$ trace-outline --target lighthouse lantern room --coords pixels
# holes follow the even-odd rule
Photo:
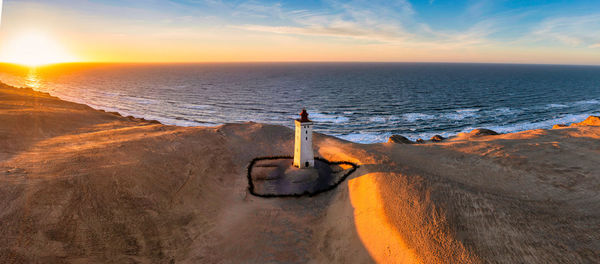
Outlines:
[[[294,157],[294,161],[293,166],[300,168],[310,168],[314,167],[314,155],[312,143],[312,137],[313,123],[308,118],[308,113],[304,108],[300,114],[300,119],[295,119],[295,142]]]

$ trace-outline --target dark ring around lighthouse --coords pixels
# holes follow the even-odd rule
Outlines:
[[[312,197],[317,195],[334,189],[340,184],[346,180],[346,178],[359,168],[360,166],[354,163],[346,161],[338,161],[332,162],[320,157],[313,158],[329,165],[348,165],[352,167],[342,176],[341,175],[340,180],[335,183],[324,189],[313,192],[306,191],[302,193],[294,194],[259,194],[254,191],[254,185],[252,179],[252,169],[255,163],[259,161],[266,160],[289,159],[293,159],[293,156],[268,156],[266,157],[259,157],[252,159],[247,168],[248,191],[253,195],[258,197],[265,198],[274,198],[295,197],[297,198],[305,196]]]

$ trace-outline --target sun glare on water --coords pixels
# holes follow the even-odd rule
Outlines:
[[[30,66],[38,66],[57,63],[76,61],[76,58],[70,54],[55,40],[53,38],[42,32],[30,31],[6,40],[2,45],[2,55],[1,59],[6,62]]]

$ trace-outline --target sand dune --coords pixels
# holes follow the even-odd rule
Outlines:
[[[257,156],[292,155],[293,131],[285,127],[253,123],[231,124],[215,127],[184,127],[168,126],[94,110],[84,105],[66,102],[42,93],[2,86],[0,90],[0,262],[7,263],[410,263],[600,263],[600,127],[583,125],[551,130],[536,130],[492,136],[456,137],[437,143],[407,145],[390,143],[362,145],[319,134],[315,135],[315,154],[330,160],[343,160],[361,164],[360,168],[334,190],[313,197],[264,199],[250,195],[247,190],[246,165]]]

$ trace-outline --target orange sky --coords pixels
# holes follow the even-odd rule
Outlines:
[[[520,14],[485,16],[471,27],[437,30],[431,27],[435,21],[417,21],[417,7],[413,5],[401,6],[398,13],[384,14],[380,17],[362,9],[335,11],[285,9],[285,4],[259,6],[228,6],[213,10],[215,15],[201,13],[202,9],[192,15],[166,4],[163,11],[158,1],[153,4],[129,6],[112,1],[85,2],[56,0],[56,4],[25,0],[21,1],[5,1],[0,34],[0,61],[35,64],[66,61],[119,62],[211,62],[252,61],[388,61],[461,62],[542,63],[577,64],[600,64],[600,45],[585,32],[575,32],[573,36],[567,35],[548,18],[531,27],[530,32],[520,33],[504,32],[500,37],[496,36],[505,23]],[[586,14],[577,19],[583,28],[588,23],[600,22],[600,16]]]

